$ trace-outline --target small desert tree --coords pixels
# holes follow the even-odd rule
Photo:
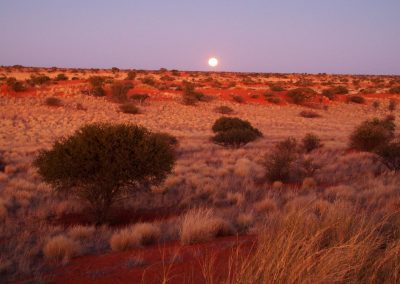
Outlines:
[[[87,125],[76,131],[74,135],[56,142],[51,150],[44,150],[40,152],[34,163],[43,179],[54,186],[57,191],[66,193],[67,195],[76,196],[88,202],[96,216],[97,222],[103,222],[107,216],[110,208],[116,201],[134,191],[147,190],[152,185],[156,185],[163,181],[172,170],[175,160],[175,151],[170,139],[166,139],[164,134],[152,133],[143,127],[125,124],[116,125],[103,123]]]

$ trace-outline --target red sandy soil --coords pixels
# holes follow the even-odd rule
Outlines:
[[[206,283],[202,273],[205,268],[204,264],[208,264],[214,283],[219,283],[228,276],[229,266],[239,250],[242,260],[250,255],[256,244],[256,237],[252,235],[235,237],[221,237],[212,242],[193,245],[182,245],[176,241],[144,248],[140,248],[125,252],[118,252],[101,255],[91,255],[74,258],[67,266],[58,267],[41,279],[52,281],[51,283],[173,283]],[[163,282],[164,276],[169,281]],[[230,267],[234,270],[234,264]]]

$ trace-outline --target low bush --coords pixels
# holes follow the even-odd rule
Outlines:
[[[377,119],[367,120],[362,123],[354,130],[350,137],[350,147],[358,150],[365,151],[372,151],[382,146],[387,144],[394,136],[395,125],[393,120],[389,117],[385,119]]]
[[[392,142],[394,143],[389,143],[381,146],[376,150],[376,154],[381,157],[382,161],[390,170],[399,171],[400,171],[400,142]]]
[[[349,96],[347,99],[348,103],[349,102],[360,104],[364,104],[365,102],[365,98],[361,96],[353,95],[354,96]]]
[[[278,104],[281,103],[281,99],[278,97],[269,97],[268,96],[267,101],[274,104]]]
[[[240,103],[244,103],[245,101],[243,97],[239,95],[232,95],[232,98],[235,102]]]
[[[58,98],[54,97],[49,97],[45,99],[45,104],[49,106],[62,106],[63,104],[62,100]]]
[[[68,78],[65,74],[61,73],[57,75],[55,79],[55,81],[63,81],[68,80]]]
[[[392,99],[389,101],[388,108],[388,110],[392,112],[395,110],[396,110],[397,106],[397,101],[396,101]]]
[[[15,92],[21,92],[26,90],[26,88],[23,82],[19,81],[15,78],[13,77],[11,77],[7,79],[6,83],[8,88]]]
[[[128,99],[127,94],[129,90],[133,88],[133,84],[129,82],[116,82],[111,85],[111,95],[113,100],[117,102],[126,102]]]
[[[89,94],[94,96],[99,97],[105,96],[105,91],[103,87],[104,83],[106,78],[101,76],[92,76],[90,77],[89,77],[88,81],[91,87]]]
[[[215,112],[223,114],[230,114],[234,112],[235,111],[231,108],[227,106],[220,106],[215,108]]]
[[[295,88],[297,89],[293,89],[287,92],[287,96],[288,96],[292,103],[298,104],[302,104],[313,97],[317,94],[313,89],[307,88]]]
[[[51,81],[50,77],[49,77],[45,75],[31,75],[30,79],[28,81],[29,84],[33,86],[46,84],[47,83]]]
[[[334,99],[336,95],[341,94],[348,94],[348,90],[346,87],[342,86],[335,86],[337,87],[332,87],[324,90],[322,91],[322,95],[332,100]]]
[[[285,91],[285,89],[282,85],[278,84],[270,84],[270,90],[274,92],[278,92]]]
[[[293,138],[288,138],[280,142],[273,148],[271,152],[266,155],[264,164],[266,171],[266,176],[269,181],[272,182],[278,181],[285,182],[289,181],[291,169],[292,164],[298,156],[297,145],[297,141]]]
[[[302,145],[304,150],[308,153],[314,150],[315,149],[319,148],[322,146],[320,138],[316,135],[308,132],[302,140],[303,145]]]
[[[131,70],[132,71],[128,71],[127,76],[125,80],[134,80],[136,77],[136,72],[135,72]]]
[[[400,86],[394,86],[395,87],[391,87],[389,90],[389,93],[392,94],[400,94]]]
[[[304,110],[299,113],[299,114],[301,117],[308,118],[318,118],[322,116],[318,113],[314,111],[308,110]]]
[[[213,132],[217,134],[212,138],[212,142],[225,146],[240,147],[262,136],[262,133],[251,125],[250,122],[236,118],[222,117],[217,119],[212,127]]]
[[[141,79],[142,83],[150,86],[155,86],[156,84],[156,80],[151,76],[147,76]]]
[[[125,103],[121,105],[120,104],[120,109],[123,113],[130,114],[139,114],[140,112],[139,108],[136,105],[132,103]]]
[[[143,245],[148,245],[156,243],[160,239],[161,233],[159,226],[149,223],[138,223],[132,226],[121,230],[113,234],[110,240],[110,246],[113,251],[124,251]]]
[[[168,141],[155,133],[151,133],[146,129],[137,125],[121,124],[96,123],[84,126],[76,131],[71,137],[62,139],[56,142],[50,150],[42,150],[34,161],[34,165],[45,182],[52,184],[55,190],[70,196],[78,197],[89,204],[92,208],[96,222],[104,222],[112,205],[118,200],[138,191],[149,191],[151,186],[160,184],[171,171],[175,162],[176,151]]]

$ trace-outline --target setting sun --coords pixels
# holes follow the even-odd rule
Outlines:
[[[212,67],[216,67],[218,64],[218,59],[214,57],[210,58],[208,61],[208,65]]]

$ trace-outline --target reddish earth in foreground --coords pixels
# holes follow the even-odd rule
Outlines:
[[[256,243],[256,237],[252,235],[232,237],[221,237],[212,242],[192,245],[181,245],[176,241],[133,250],[125,252],[85,256],[73,259],[70,263],[65,266],[56,268],[53,272],[41,279],[52,283],[168,283],[201,283],[210,282],[219,283],[231,275],[228,268],[234,269],[236,261],[236,252],[240,251],[239,259],[245,259],[252,251]]]

